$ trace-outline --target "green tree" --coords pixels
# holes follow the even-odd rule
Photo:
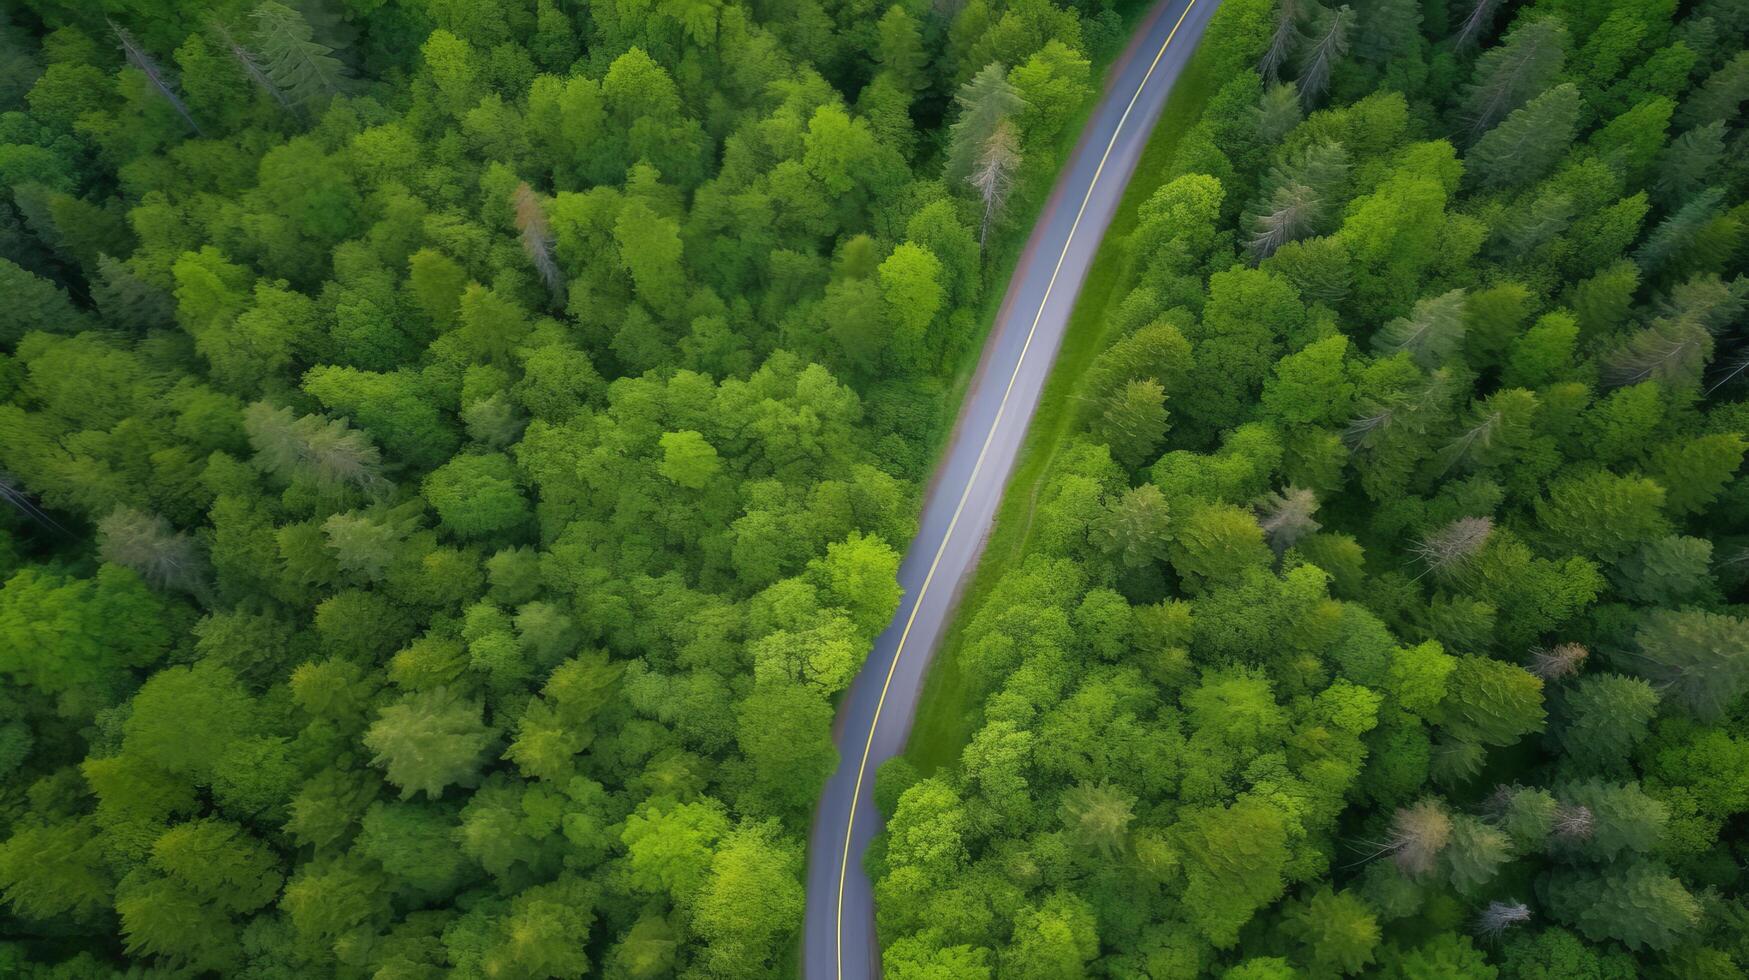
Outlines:
[[[1293,903],[1285,915],[1287,931],[1308,950],[1307,960],[1316,968],[1346,975],[1359,972],[1373,961],[1373,954],[1381,938],[1381,931],[1375,915],[1363,899],[1349,892],[1335,892],[1327,887],[1318,890],[1306,899]]]
[[[1615,675],[1591,675],[1580,679],[1561,699],[1563,722],[1554,729],[1556,739],[1570,760],[1582,769],[1596,771],[1617,768],[1630,757],[1634,748],[1646,738],[1659,701],[1658,693],[1643,680]]]
[[[485,537],[503,533],[524,526],[530,515],[528,503],[521,490],[519,477],[513,464],[507,456],[495,454],[457,456],[426,477],[422,491],[447,528],[464,537]]]
[[[332,49],[314,40],[312,29],[302,13],[272,0],[261,0],[254,9],[255,41],[261,57],[261,69],[276,92],[281,93],[291,102],[311,110],[329,98],[343,93],[349,81],[349,74],[344,64],[333,56]]]
[[[384,769],[388,779],[400,787],[403,800],[422,790],[429,799],[437,799],[450,784],[468,785],[476,784],[487,752],[497,737],[482,721],[481,706],[441,687],[406,695],[396,702],[379,709],[378,716],[363,737],[364,745],[374,753],[372,763]]]
[[[1094,437],[1109,446],[1115,459],[1123,465],[1133,469],[1141,466],[1155,455],[1166,434],[1168,414],[1165,408],[1165,393],[1160,383],[1152,379],[1131,379],[1120,390],[1106,398],[1092,428]]]
[[[1288,825],[1285,816],[1265,803],[1245,799],[1227,807],[1202,807],[1182,811],[1172,837],[1182,851],[1186,880],[1185,900],[1192,923],[1218,949],[1235,944],[1239,931],[1258,909],[1280,897],[1285,886],[1284,873],[1289,862]]]
[[[1694,928],[1701,916],[1700,904],[1677,879],[1653,864],[1639,863],[1598,871],[1574,869],[1555,875],[1548,886],[1549,903],[1554,915],[1594,941],[1617,940],[1635,950],[1663,950],[1672,947]]]
[[[1465,156],[1466,168],[1479,187],[1486,189],[1516,188],[1545,176],[1562,159],[1571,144],[1580,117],[1581,101],[1578,87],[1564,82],[1544,92],[1512,112],[1501,122],[1482,136]]]
[[[1653,609],[1643,614],[1628,658],[1634,669],[1662,688],[1666,697],[1704,719],[1718,719],[1749,683],[1749,626],[1740,619],[1699,610],[1675,610]]]
[[[712,858],[710,873],[699,897],[696,914],[698,932],[706,942],[704,957],[713,973],[726,976],[753,976],[775,968],[802,914],[804,896],[798,879],[798,853],[778,839],[774,824],[746,825],[725,835]]]

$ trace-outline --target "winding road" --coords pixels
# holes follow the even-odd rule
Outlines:
[[[1146,18],[1107,76],[1107,86],[1020,257],[944,456],[926,497],[921,523],[898,572],[905,596],[845,697],[836,723],[840,764],[825,786],[810,837],[803,957],[807,980],[861,980],[880,975],[872,890],[860,860],[882,820],[872,801],[876,769],[905,746],[928,665],[952,612],[960,587],[973,570],[1067,325],[1075,298],[1173,83],[1179,75],[1220,0],[1163,0]]]

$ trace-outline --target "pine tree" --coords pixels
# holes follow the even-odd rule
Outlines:
[[[1105,399],[1103,410],[1093,423],[1093,436],[1111,449],[1113,457],[1124,466],[1134,469],[1147,463],[1154,457],[1165,436],[1168,418],[1163,388],[1155,379],[1131,379],[1117,392]]]
[[[259,88],[265,92],[283,109],[291,111],[294,107],[289,96],[269,75],[256,54],[240,42],[226,25],[215,21],[211,27],[219,41],[250,80]]]
[[[150,284],[138,277],[127,264],[106,254],[98,254],[97,273],[90,285],[92,298],[106,321],[117,326],[142,331],[169,326],[175,322],[175,306],[173,297],[164,290]]]
[[[1246,244],[1254,263],[1261,262],[1286,244],[1327,230],[1333,207],[1347,181],[1349,166],[1349,155],[1339,143],[1319,142],[1306,147],[1270,171],[1265,181],[1266,197],[1264,203],[1254,208],[1250,218],[1254,234]]]
[[[1563,83],[1543,93],[1512,113],[1500,124],[1487,132],[1464,157],[1467,171],[1481,188],[1492,190],[1521,186],[1545,176],[1569,151],[1580,114],[1581,104],[1578,88],[1570,83]]]
[[[380,475],[381,459],[378,450],[363,433],[353,430],[342,420],[331,420],[319,415],[294,416],[290,409],[276,408],[265,402],[257,402],[245,409],[244,426],[255,455],[255,462],[268,472],[287,480],[308,478],[323,486],[332,487],[347,485],[371,492],[386,489],[387,481]]]
[[[1467,294],[1462,288],[1417,301],[1408,317],[1399,317],[1382,327],[1372,338],[1372,347],[1383,356],[1406,351],[1419,366],[1429,369],[1436,368],[1455,355],[1463,347]]]
[[[877,61],[901,89],[910,93],[920,92],[928,87],[928,56],[917,21],[901,5],[893,5],[881,18],[877,25],[879,40]]]
[[[1726,707],[1749,687],[1749,623],[1737,618],[1694,609],[1680,611],[1656,609],[1646,612],[1626,658],[1638,672],[1660,686],[1665,696],[1706,721],[1721,717]]]
[[[1252,235],[1245,245],[1254,265],[1268,258],[1284,245],[1306,236],[1316,227],[1323,212],[1322,199],[1310,186],[1296,182],[1277,186],[1265,206],[1251,216]]]
[[[1749,50],[1737,52],[1730,60],[1716,70],[1685,99],[1676,119],[1678,125],[1688,128],[1700,127],[1713,123],[1733,124],[1744,102],[1749,99]]]
[[[1537,251],[1569,230],[1577,213],[1572,196],[1564,191],[1545,189],[1530,198],[1528,202],[1506,212],[1495,228],[1489,247],[1489,255],[1503,264],[1522,263],[1534,257]]]
[[[1423,18],[1422,6],[1415,0],[1373,0],[1361,10],[1361,21],[1365,26],[1355,39],[1355,55],[1370,65],[1383,66],[1399,56],[1414,50],[1422,44],[1421,29]]]
[[[1715,121],[1687,131],[1673,140],[1660,156],[1653,188],[1658,201],[1666,207],[1677,207],[1714,182],[1725,156],[1726,123]]]
[[[348,71],[342,62],[333,56],[332,49],[314,40],[312,27],[300,12],[273,0],[264,0],[255,8],[256,44],[261,53],[265,75],[294,104],[310,110],[323,101],[344,91],[349,78]]]
[[[199,596],[206,595],[208,569],[204,556],[193,538],[177,532],[163,517],[119,506],[98,523],[99,551],[102,559],[131,569],[156,588],[184,591]]]
[[[1562,722],[1554,731],[1555,739],[1570,760],[1582,770],[1594,772],[1625,765],[1633,750],[1647,735],[1659,701],[1658,693],[1644,680],[1608,674],[1583,677],[1560,699]]]
[[[1307,948],[1306,961],[1322,974],[1359,974],[1373,959],[1373,954],[1382,936],[1377,916],[1365,900],[1351,891],[1336,892],[1326,885],[1307,899],[1290,904],[1283,916],[1284,931]]]
[[[1602,377],[1611,386],[1628,386],[1651,380],[1670,387],[1698,386],[1706,363],[1713,349],[1714,341],[1711,333],[1693,317],[1665,317],[1657,317],[1645,328],[1629,336],[1604,355]]]
[[[1171,518],[1168,503],[1158,487],[1150,482],[1126,491],[1121,497],[1109,503],[1094,534],[1106,551],[1126,567],[1139,568],[1166,557],[1171,537]]]
[[[1006,66],[992,62],[961,87],[954,100],[961,112],[950,128],[946,172],[951,178],[972,179],[975,185],[981,184],[973,175],[988,167],[992,143],[998,131],[1006,126],[1010,129],[1006,139],[1012,144],[1010,151],[1018,162],[1018,139],[1013,130],[1012,118],[1025,105],[1018,92],[1009,81]],[[1005,176],[1012,173],[1012,163],[1001,165]],[[984,194],[986,202],[991,198]]]
[[[1129,825],[1134,818],[1134,799],[1121,789],[1107,784],[1081,783],[1063,792],[1060,809],[1063,825],[1072,840],[1109,860],[1127,849]]]
[[[1478,58],[1459,114],[1472,138],[1479,137],[1535,95],[1548,89],[1558,78],[1564,65],[1566,30],[1555,18],[1541,18],[1515,28],[1503,44],[1489,50]]]
[[[403,800],[421,791],[434,800],[451,784],[474,785],[495,736],[481,721],[482,705],[468,702],[442,688],[408,694],[398,701],[379,710],[379,716],[362,738],[365,745],[375,753],[371,763],[384,769],[389,781],[400,787]]]
[[[1675,945],[1701,921],[1701,906],[1679,880],[1658,865],[1642,862],[1599,869],[1576,869],[1557,871],[1546,888],[1549,911],[1593,941],[1617,940],[1634,950],[1666,950]]]
[[[1453,889],[1461,895],[1472,895],[1492,881],[1512,856],[1511,842],[1505,832],[1470,815],[1460,814],[1452,818],[1452,829],[1449,845],[1442,851],[1442,861],[1447,879]]]
[[[1717,217],[1725,198],[1724,190],[1717,187],[1708,187],[1695,195],[1658,225],[1632,257],[1646,275],[1655,275],[1690,248],[1700,236],[1703,229]]]
[[[1266,88],[1257,106],[1252,110],[1258,141],[1263,146],[1273,146],[1303,121],[1304,111],[1295,84],[1291,83],[1270,85]]]

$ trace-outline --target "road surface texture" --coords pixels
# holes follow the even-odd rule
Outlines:
[[[948,446],[925,500],[920,529],[898,570],[905,597],[848,692],[838,715],[836,740],[842,761],[824,789],[810,839],[803,969],[808,980],[863,980],[880,974],[871,889],[861,859],[882,822],[873,802],[872,784],[879,765],[904,749],[925,672],[952,612],[959,588],[973,570],[1067,325],[1074,300],[1172,86],[1220,0],[1165,0],[1146,18],[1128,48],[1107,73],[1109,83],[1019,260]]]

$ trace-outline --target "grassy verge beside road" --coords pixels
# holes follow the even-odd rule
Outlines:
[[[1119,301],[1128,278],[1128,238],[1136,222],[1138,207],[1168,178],[1167,168],[1179,144],[1217,85],[1208,58],[1199,50],[1175,85],[1112,222],[1105,235],[1077,301],[1063,343],[999,510],[989,541],[929,672],[905,757],[926,774],[955,759],[978,726],[977,710],[983,693],[969,688],[957,663],[963,644],[963,630],[996,582],[1024,556],[1030,535],[1037,497],[1057,453],[1072,431],[1081,377],[1105,344],[1109,306]]]

